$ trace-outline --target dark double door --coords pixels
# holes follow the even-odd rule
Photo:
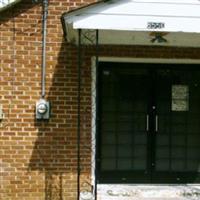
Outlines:
[[[131,183],[190,183],[199,182],[200,162],[200,72],[197,65],[190,65],[133,64],[123,64],[101,63],[99,74],[99,111],[100,117],[99,124],[98,157],[98,179],[100,182],[115,183],[120,183],[124,182]]]

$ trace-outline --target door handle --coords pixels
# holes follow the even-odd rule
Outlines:
[[[158,124],[158,115],[156,115],[155,118],[155,131],[158,132],[158,127],[159,129]]]
[[[149,131],[149,115],[147,113],[146,118],[146,131]]]

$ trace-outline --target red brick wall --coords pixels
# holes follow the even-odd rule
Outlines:
[[[39,122],[35,120],[35,102],[40,99],[41,89],[41,26],[42,10],[40,4],[34,4],[30,1],[23,1],[12,8],[0,14],[0,106],[2,104],[5,117],[0,123],[0,182],[0,199],[5,200],[72,200],[76,199],[76,142],[77,120],[77,56],[76,47],[68,44],[64,41],[60,18],[63,12],[64,12],[95,1],[91,0],[50,0],[49,5],[49,11],[47,37],[47,82],[46,86],[47,92],[46,98],[52,103],[52,114],[49,122]],[[94,54],[94,49],[91,47],[84,47],[83,52],[82,86],[81,113],[81,172],[82,182],[90,180],[90,161],[91,153],[90,149],[91,125],[91,62],[91,58]],[[100,55],[109,56],[127,57],[170,58],[185,58],[200,59],[200,50],[196,48],[149,47],[137,46],[128,47],[126,46],[102,46],[100,49]]]
[[[76,53],[75,48],[68,46],[64,41],[62,28],[60,20],[62,13],[80,6],[92,2],[85,0],[80,1],[50,0],[49,5],[49,11],[47,37],[47,94],[46,98],[52,103],[52,115],[49,122],[37,122],[35,119],[35,102],[40,99],[41,87],[41,45],[42,9],[40,4],[34,4],[30,1],[23,1],[14,7],[0,14],[0,95],[0,103],[3,107],[5,118],[0,124],[0,150],[1,168],[0,199],[4,200],[59,199],[75,199],[76,193],[76,136],[77,124],[76,119],[77,107],[76,103],[77,99]],[[89,157],[85,162],[89,162]]]

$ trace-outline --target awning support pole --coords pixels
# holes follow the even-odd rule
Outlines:
[[[81,66],[82,60],[81,62],[82,57],[81,53],[82,53],[81,34],[81,29],[78,29],[78,62],[77,61],[78,67],[77,65],[78,73],[78,87],[77,104],[78,104],[77,107],[77,200],[81,199],[80,198],[80,134],[81,126],[80,128],[81,122],[81,116],[80,118],[81,110],[81,106],[80,108],[81,100]]]
[[[96,86],[95,84],[96,92],[96,120],[95,141],[95,181],[94,192],[95,200],[97,200],[97,178],[98,174],[97,167],[98,162],[97,155],[97,142],[96,142],[98,135],[98,106],[98,80],[99,76],[98,73],[99,69],[98,71],[99,61],[99,30],[96,30],[96,50],[95,54],[96,52],[95,58],[96,56],[95,60],[96,68]]]

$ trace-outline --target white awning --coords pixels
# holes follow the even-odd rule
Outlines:
[[[21,1],[22,0],[0,0],[0,11],[4,10],[13,5]]]
[[[100,3],[87,8],[81,9],[78,11],[69,13],[64,16],[65,22],[69,24],[72,24],[74,29],[88,29],[111,30],[141,31],[151,31],[174,32],[200,32],[200,0],[112,0]]]
[[[196,33],[200,33],[200,0],[107,0],[71,12],[65,13],[62,18],[65,26],[65,30],[66,34],[71,34],[68,32],[74,32],[71,30],[77,29],[100,30],[106,34],[107,39],[109,36],[108,31],[110,31],[113,35],[113,31],[118,32],[121,36],[123,30],[130,38],[130,32],[140,32],[144,33],[158,32],[174,34],[178,41],[177,33],[182,34],[181,37],[184,38],[184,33],[190,33],[194,34],[194,38],[196,38]],[[197,42],[195,40],[194,44]],[[190,38],[193,39],[193,36]]]

